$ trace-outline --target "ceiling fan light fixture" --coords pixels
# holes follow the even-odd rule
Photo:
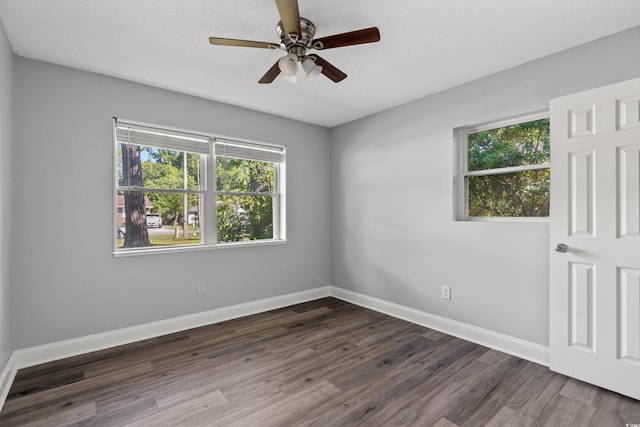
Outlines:
[[[308,57],[303,60],[302,65],[307,80],[311,80],[318,76],[322,71],[322,67],[316,65],[314,61]]]
[[[299,84],[297,75],[292,76],[288,76],[284,75],[280,78],[284,81],[293,84]]]
[[[297,72],[298,66],[297,68],[298,56],[292,53],[289,54],[281,58],[278,62],[278,66],[283,74],[286,76],[295,76]]]

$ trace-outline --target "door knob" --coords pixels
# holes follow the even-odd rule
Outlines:
[[[566,253],[568,250],[569,249],[567,245],[562,243],[558,244],[557,244],[555,248],[555,251],[559,253]]]

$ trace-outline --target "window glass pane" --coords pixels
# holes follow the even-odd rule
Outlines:
[[[186,188],[192,190],[201,190],[204,186],[204,180],[201,174],[201,155],[193,153],[186,153],[187,169],[187,184]]]
[[[550,162],[549,118],[537,120],[489,130],[471,133],[467,137],[467,148],[468,170],[473,171],[518,166],[546,163]]]
[[[269,193],[274,192],[274,163],[227,157],[216,157],[216,169],[217,179],[216,186],[218,191],[233,192],[246,192]]]
[[[145,192],[126,192],[120,191],[117,197],[117,227],[115,231],[119,248],[140,248],[156,246],[195,245],[202,243],[200,224],[200,194],[194,194]]]
[[[220,243],[245,241],[267,239],[273,239],[273,196],[241,196],[219,195],[216,200],[218,241]]]
[[[164,149],[133,144],[118,144],[118,185],[125,186],[136,186],[163,189],[183,189],[200,190],[202,181],[200,167],[201,154],[188,153],[183,151]]]
[[[481,217],[549,217],[549,188],[550,168],[511,173],[468,177],[468,216]]]

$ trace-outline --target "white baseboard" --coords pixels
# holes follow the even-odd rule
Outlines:
[[[331,291],[331,296],[345,301],[432,329],[509,354],[549,367],[549,351],[548,347],[526,341],[478,327],[431,314],[362,294],[332,286]]]
[[[19,350],[13,353],[13,368],[16,370],[35,365],[134,342],[157,337],[190,329],[263,312],[329,296],[331,288],[328,286],[289,294],[221,308],[203,312],[106,332]]]
[[[5,367],[0,375],[0,412],[2,409],[5,401],[7,397],[16,374],[17,370],[15,366],[13,353],[7,362]]]
[[[160,336],[280,308],[330,296],[454,336],[543,365],[548,366],[549,352],[547,347],[417,310],[333,286],[327,286],[309,290],[216,309],[208,311],[82,337],[14,351],[0,377],[0,411],[4,403],[16,373],[20,369],[57,360]]]

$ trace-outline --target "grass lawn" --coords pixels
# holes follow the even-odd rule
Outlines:
[[[164,235],[150,236],[150,241],[153,246],[181,245],[196,244],[200,244],[200,235],[193,236],[193,232],[186,238],[182,238],[176,239],[174,234],[168,235]]]
[[[150,235],[149,238],[151,246],[165,246],[188,245],[195,245],[201,243],[199,230],[197,230],[197,234],[194,237],[194,231],[190,226],[188,229],[188,238],[182,238],[182,232],[180,229],[179,232],[180,238],[176,239],[174,233],[170,234],[158,235]],[[117,239],[117,247],[122,248],[124,243],[124,239]],[[167,226],[166,229],[174,230],[174,228]]]

